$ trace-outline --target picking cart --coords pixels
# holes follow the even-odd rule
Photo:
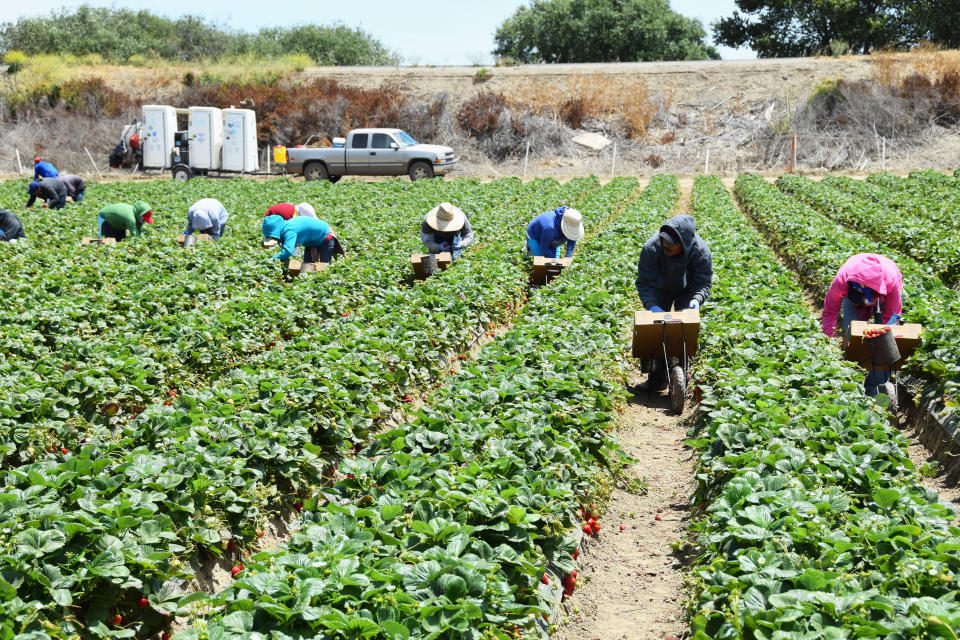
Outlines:
[[[637,358],[646,359],[662,359],[668,376],[668,385],[671,409],[679,414],[683,412],[690,363],[697,350],[700,324],[699,309],[686,309],[681,311],[667,312],[653,312],[644,310],[635,312],[632,346],[632,355]]]

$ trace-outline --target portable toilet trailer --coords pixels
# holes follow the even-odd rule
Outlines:
[[[176,110],[173,106],[155,105],[144,105],[141,110],[142,130],[142,152],[143,167],[148,168],[167,169],[171,167],[171,158],[174,145],[174,136],[177,130]]]
[[[213,107],[190,107],[188,124],[190,165],[191,169],[208,170],[215,170],[220,169],[221,159],[223,120],[220,109]]]
[[[232,107],[222,110],[223,125],[222,170],[248,173],[258,171],[259,167],[255,111],[248,109],[236,109]]]

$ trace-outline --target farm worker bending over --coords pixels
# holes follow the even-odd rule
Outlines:
[[[82,202],[85,196],[85,181],[80,176],[72,175],[64,175],[59,177],[59,178],[65,185],[67,196],[71,198],[74,202]]]
[[[54,177],[58,177],[59,173],[57,169],[49,162],[43,161],[37,156],[34,160],[35,168],[34,181],[35,181],[42,177],[50,178]]]
[[[822,317],[822,330],[827,336],[834,337],[836,333],[838,313],[843,310],[843,331],[842,346],[846,345],[849,339],[852,320],[872,320],[876,323],[898,324],[902,310],[901,295],[903,280],[900,270],[892,260],[880,254],[865,253],[852,256],[842,265],[825,296]],[[892,398],[895,390],[890,382],[889,370],[872,370],[866,376],[864,385],[867,395],[874,396],[882,391]]]
[[[153,220],[151,207],[146,203],[138,200],[132,205],[121,203],[109,205],[100,210],[98,216],[99,238],[108,237],[119,241],[125,238],[128,230],[135,236],[141,236],[141,230],[143,223],[152,224]]]
[[[264,218],[262,225],[262,231],[265,239],[276,239],[282,246],[281,251],[271,259],[275,260],[288,261],[293,255],[295,249],[298,245],[304,247],[304,263],[323,262],[331,262],[337,243],[332,230],[326,222],[319,219],[299,216],[288,221],[277,215],[271,215]]]
[[[272,206],[266,211],[265,216],[277,215],[285,220],[289,220],[297,215],[305,217],[318,218],[312,206],[305,202],[296,205],[289,203],[279,203]]]
[[[190,235],[194,232],[209,234],[215,240],[219,240],[223,233],[229,215],[223,204],[219,200],[212,198],[204,198],[194,203],[187,212],[188,225],[184,235]]]
[[[4,209],[0,208],[0,241],[15,242],[26,237],[21,221],[15,214]]]
[[[638,263],[638,274],[635,284],[640,300],[645,308],[655,313],[673,310],[698,309],[707,300],[712,282],[712,254],[706,243],[696,232],[694,218],[689,215],[678,215],[671,218],[644,244]],[[649,365],[650,374],[647,381],[639,389],[647,391],[660,391],[668,385],[665,364],[662,358],[653,358]]]
[[[28,186],[28,190],[29,198],[24,208],[30,208],[38,197],[44,200],[44,208],[61,209],[65,206],[68,193],[67,188],[63,181],[58,178],[42,178],[38,181],[31,182]]]
[[[450,251],[454,260],[461,256],[464,249],[471,244],[474,238],[474,234],[467,218],[463,211],[448,202],[443,202],[428,212],[423,220],[420,233],[421,241],[431,254]]]
[[[566,242],[566,257],[572,256],[576,242],[583,238],[585,233],[580,212],[568,206],[562,206],[542,214],[528,224],[526,232],[527,238],[528,255],[550,258],[560,257],[560,246]]]

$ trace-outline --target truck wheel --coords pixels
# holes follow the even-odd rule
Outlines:
[[[330,175],[328,178],[329,182],[334,183],[338,182],[342,177],[341,175]]]
[[[329,175],[324,164],[318,162],[314,162],[304,166],[303,175],[307,181],[320,180],[328,179]]]
[[[172,175],[174,180],[183,181],[187,181],[193,177],[193,172],[190,167],[184,164],[176,164],[172,170]]]
[[[431,178],[435,176],[431,165],[423,161],[418,161],[411,164],[408,174],[412,182],[420,179]]]

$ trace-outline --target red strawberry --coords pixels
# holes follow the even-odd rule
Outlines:
[[[111,618],[112,623],[116,626],[119,626],[122,622],[123,620],[121,616],[122,615],[116,614]]]
[[[661,515],[660,514],[658,514],[654,516],[656,521],[661,521],[662,519]]]
[[[227,543],[227,549],[232,552],[235,548],[235,544],[234,542],[231,538]]]
[[[60,451],[63,454],[65,454],[69,453],[69,449],[62,447],[61,446]]]
[[[170,640],[171,636],[172,635],[168,632],[163,632],[161,636],[161,640]]]
[[[231,572],[232,576],[235,577],[242,571],[244,570],[244,566],[243,564],[239,564],[232,567]]]
[[[296,501],[293,506],[299,512],[301,511],[303,507],[303,503],[299,501]]]
[[[257,530],[257,538],[261,538],[264,536],[264,532],[263,530],[259,530],[258,532]]]
[[[413,399],[411,395],[407,394],[403,396],[403,402],[408,403],[412,403]]]
[[[573,559],[577,559],[579,554],[579,548],[573,552],[572,557]]]
[[[588,524],[584,524],[582,527],[583,532],[588,536],[592,536],[593,534],[593,528]]]
[[[587,520],[587,524],[591,526],[592,528],[596,529],[597,527],[597,522],[595,518],[592,517]]]
[[[138,602],[139,607],[141,608],[145,608],[148,606],[149,602],[147,598],[145,597],[141,597]]]
[[[541,582],[546,585],[549,585],[550,583],[547,573],[544,573],[541,579]]]
[[[598,533],[601,529],[602,528],[600,524],[598,523],[592,526],[592,527],[594,534]]]
[[[626,525],[622,524],[621,524],[619,528],[620,528],[621,532],[622,531],[626,530]]]

